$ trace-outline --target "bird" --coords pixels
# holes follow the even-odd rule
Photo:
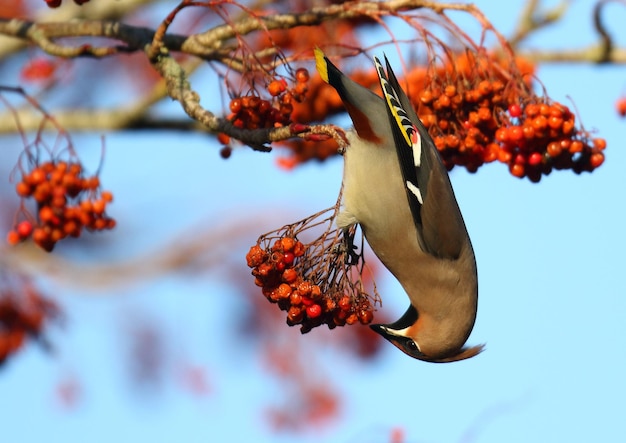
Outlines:
[[[485,345],[465,346],[474,325],[477,313],[478,281],[475,254],[447,172],[434,143],[399,83],[385,55],[386,73],[378,57],[373,58],[384,97],[360,85],[341,72],[326,56],[320,48],[314,50],[316,67],[322,79],[337,91],[352,121],[354,129],[346,133],[348,144],[344,152],[343,191],[340,211],[336,218],[337,227],[346,230],[358,223],[371,249],[400,284],[410,300],[409,309],[396,321],[389,324],[375,324],[370,327],[406,354],[418,360],[436,363],[454,362],[477,356]]]

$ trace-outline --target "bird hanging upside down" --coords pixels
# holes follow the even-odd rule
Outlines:
[[[415,112],[386,59],[387,74],[378,59],[374,58],[384,98],[357,84],[342,73],[320,50],[315,50],[317,69],[324,80],[337,90],[354,124],[354,130],[347,134],[349,145],[344,154],[343,209],[336,219],[339,228],[347,228],[358,223],[372,249],[381,261],[398,280],[408,295],[410,304],[403,316],[394,323],[370,327],[412,358],[431,362],[450,362],[470,358],[481,352],[483,346],[464,347],[475,322],[478,293],[476,261],[471,243],[447,173],[432,139]]]

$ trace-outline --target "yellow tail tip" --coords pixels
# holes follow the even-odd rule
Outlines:
[[[325,56],[322,50],[318,48],[315,48],[314,51],[316,65],[316,69],[324,81],[327,83],[329,82],[328,71],[328,67]]]

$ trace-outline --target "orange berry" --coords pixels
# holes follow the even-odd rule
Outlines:
[[[273,80],[275,81],[270,82],[267,88],[268,91],[271,96],[275,97],[279,95],[286,90],[286,85],[282,82],[278,80]]]
[[[535,131],[533,127],[533,126],[525,124],[522,129],[524,137],[526,140],[530,140],[534,138],[535,136]]]
[[[356,313],[351,313],[346,319],[346,324],[351,325],[355,324],[358,320],[358,317]]]
[[[563,120],[562,117],[556,116],[550,116],[548,120],[548,124],[550,128],[554,129],[558,129],[557,130],[561,128],[563,124]]]
[[[92,209],[95,214],[100,215],[104,213],[106,207],[106,203],[103,199],[99,199],[92,202]]]
[[[34,168],[27,177],[25,177],[27,182],[32,185],[37,185],[45,181],[46,181],[46,174],[43,170],[42,168]]]
[[[307,281],[302,281],[298,286],[298,292],[304,297],[311,295],[312,285],[311,283]]]
[[[78,224],[74,221],[67,221],[63,226],[63,230],[66,235],[74,237],[78,237],[80,233],[80,228]]]
[[[574,154],[575,153],[582,152],[584,147],[583,143],[581,141],[577,140],[573,140],[570,145],[569,149],[570,153]]]
[[[339,300],[338,304],[341,310],[344,311],[348,311],[350,310],[352,306],[352,302],[349,296],[345,295]]]
[[[304,315],[304,311],[300,308],[295,306],[291,306],[288,311],[287,318],[288,323],[293,324],[298,324],[302,322]]]
[[[303,256],[306,250],[305,246],[299,241],[297,241],[294,246],[293,251],[295,258]]]
[[[485,96],[489,94],[493,91],[491,83],[489,80],[484,80],[479,83],[478,87],[478,91],[481,95]]]
[[[319,286],[317,285],[312,285],[311,292],[311,297],[314,299],[318,299],[321,295],[321,290]]]
[[[17,231],[12,230],[7,233],[7,235],[6,240],[9,245],[13,246],[19,243],[23,239]]]
[[[105,191],[101,192],[101,199],[106,202],[108,203],[113,201],[113,194],[109,191]]]
[[[518,142],[524,139],[524,137],[523,130],[521,126],[513,126],[509,128],[509,139],[515,142]]]
[[[606,145],[606,140],[603,138],[597,138],[593,140],[594,148],[601,151],[605,149],[607,144]]]
[[[80,163],[73,162],[68,165],[70,174],[77,176],[82,172],[82,167]]]
[[[301,68],[297,69],[295,74],[296,80],[299,83],[305,83],[309,81],[310,77],[309,71],[305,68]]]
[[[19,182],[16,186],[16,190],[17,194],[21,197],[28,197],[33,194],[32,193],[32,188],[27,183],[23,182]]]
[[[50,240],[54,243],[55,243],[61,240],[66,237],[66,234],[60,229],[56,228],[51,231],[50,238]]]
[[[101,218],[97,218],[93,221],[93,225],[92,228],[98,231],[103,230],[107,227],[107,223],[106,219]]]
[[[618,113],[621,117],[625,117],[626,115],[626,97],[622,97],[617,100],[616,105],[616,109]]]
[[[55,216],[54,212],[50,206],[44,206],[40,208],[39,213],[39,218],[42,222],[47,223],[52,221],[55,217]]]
[[[549,143],[546,150],[547,150],[548,155],[549,155],[554,158],[560,155],[562,151],[562,149],[559,142],[552,142],[550,143]]]
[[[501,127],[496,130],[495,137],[496,141],[503,143],[505,143],[509,141],[509,133],[507,128],[505,127]]]
[[[301,304],[302,304],[302,297],[297,291],[293,291],[290,295],[290,302],[292,305],[293,306],[297,306]]]
[[[456,95],[457,91],[456,86],[452,85],[447,85],[444,89],[444,94],[450,98],[454,97]]]
[[[295,239],[294,239],[290,237],[285,237],[280,239],[280,246],[283,250],[285,252],[292,252],[293,249],[296,243]]]
[[[93,176],[86,179],[85,186],[86,188],[94,190],[98,188],[100,186],[100,182],[98,177],[97,176]]]
[[[536,117],[539,113],[539,106],[536,104],[531,103],[531,104],[526,105],[525,109],[524,107],[524,112],[527,117],[532,118]]]
[[[218,142],[223,145],[226,145],[230,143],[230,137],[224,133],[218,133],[217,138]]]
[[[44,228],[36,228],[33,230],[32,237],[33,241],[40,245],[41,243],[49,241],[49,235]]]
[[[275,292],[276,294],[276,298],[280,300],[286,299],[289,298],[292,291],[291,287],[287,284],[283,283],[278,286],[278,287]]]
[[[282,280],[286,283],[292,283],[296,281],[298,276],[296,270],[292,268],[287,268],[289,269],[285,269],[282,275]]]
[[[512,157],[512,154],[509,152],[503,149],[500,149],[498,152],[498,161],[502,162],[503,163],[509,163]]]
[[[433,100],[433,95],[431,91],[429,90],[422,90],[419,98],[422,103],[426,105],[429,105]]]
[[[370,310],[363,309],[358,312],[358,315],[360,323],[364,325],[370,324],[373,320],[373,312]]]
[[[535,130],[541,130],[545,129],[548,125],[548,121],[546,117],[542,115],[540,115],[532,120],[532,125]]]
[[[492,115],[491,111],[489,108],[485,107],[480,107],[478,110],[478,118],[483,121],[486,121],[491,119]]]
[[[604,161],[605,157],[603,153],[599,152],[592,154],[590,158],[590,164],[594,169],[602,165]]]
[[[516,163],[511,166],[510,170],[511,174],[519,178],[523,178],[525,174],[525,170],[524,165]]]
[[[572,120],[567,120],[563,122],[562,126],[561,131],[564,135],[569,136],[573,132],[575,127],[573,118]]]
[[[451,104],[451,101],[449,97],[445,95],[441,95],[435,103],[435,109],[437,109],[437,107],[444,108],[449,108]]]

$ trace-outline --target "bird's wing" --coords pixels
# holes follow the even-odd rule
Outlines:
[[[387,74],[376,56],[374,59],[386,103],[408,201],[416,228],[419,243],[423,251],[439,258],[452,259],[458,258],[464,245],[469,241],[466,229],[445,167],[442,162],[432,139],[419,119],[386,59]]]

